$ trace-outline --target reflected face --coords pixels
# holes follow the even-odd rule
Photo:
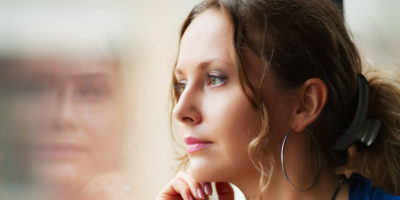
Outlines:
[[[12,94],[14,98],[13,106],[15,118],[19,124],[18,132],[29,141],[30,151],[29,155],[37,170],[40,177],[49,181],[63,184],[72,182],[78,183],[97,174],[115,168],[117,161],[117,152],[120,148],[122,125],[121,92],[119,86],[118,74],[116,64],[107,60],[100,60],[33,58],[18,61],[9,76]]]
[[[197,16],[187,29],[181,41],[180,51],[175,71],[176,83],[175,87],[180,96],[178,101],[173,111],[174,116],[178,122],[184,136],[187,150],[190,160],[189,172],[199,181],[230,181],[234,178],[242,176],[253,169],[248,154],[248,145],[251,140],[258,135],[261,125],[261,119],[245,95],[240,84],[238,72],[230,55],[232,29],[230,19],[218,11],[210,9]]]

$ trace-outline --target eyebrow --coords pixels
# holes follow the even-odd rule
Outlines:
[[[182,75],[183,73],[183,71],[181,69],[177,68],[175,68],[174,73],[177,75]]]
[[[68,78],[69,79],[75,82],[83,83],[94,82],[99,82],[97,81],[104,82],[102,81],[109,82],[114,82],[114,78],[106,73],[90,73],[86,74],[81,74],[73,75]],[[118,81],[117,79],[116,81]]]
[[[216,58],[214,59],[210,59],[202,62],[195,66],[198,67],[202,70],[204,70],[204,68],[206,68],[213,63],[222,63],[224,65],[231,65],[233,64],[222,59]],[[183,70],[179,68],[175,68],[174,73],[177,75],[182,75],[184,74]]]

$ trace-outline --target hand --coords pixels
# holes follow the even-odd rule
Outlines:
[[[126,200],[131,199],[130,196],[131,188],[122,177],[124,177],[120,173],[116,172],[105,174],[99,176],[93,180],[83,188],[80,194],[77,195],[80,196],[73,199],[86,200],[94,200],[92,199],[101,200],[111,200],[115,199],[122,200]]]
[[[208,183],[200,183],[193,178],[192,176],[185,172],[181,171],[163,188],[161,192],[158,196],[157,200],[186,200],[203,199],[207,199],[212,194],[212,190],[211,183],[207,182]],[[232,187],[228,183],[220,182],[216,184],[216,189],[220,200],[234,200],[234,193]]]

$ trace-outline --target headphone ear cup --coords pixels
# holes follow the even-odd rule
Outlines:
[[[363,146],[370,146],[374,141],[379,133],[381,126],[381,121],[378,119],[373,119],[367,118],[369,105],[369,87],[368,82],[364,76],[361,73],[358,77],[358,97],[357,102],[358,102],[356,111],[352,121],[350,125],[343,135],[334,143],[334,150],[345,150],[350,147],[350,145],[356,143],[359,149]]]

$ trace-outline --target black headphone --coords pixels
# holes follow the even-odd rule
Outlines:
[[[367,118],[368,111],[369,105],[369,88],[368,83],[365,77],[361,73],[358,77],[358,102],[356,111],[353,119],[350,125],[343,135],[333,144],[333,149],[338,151],[345,150],[355,143],[364,145],[369,146],[373,143],[377,136],[379,132],[381,125],[381,121],[378,119],[373,119]]]

